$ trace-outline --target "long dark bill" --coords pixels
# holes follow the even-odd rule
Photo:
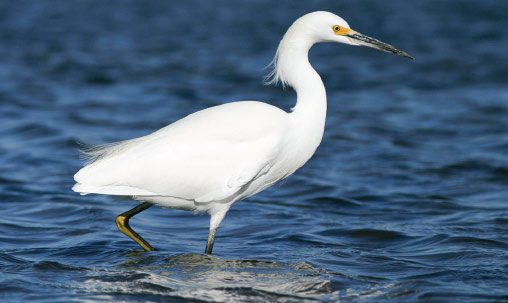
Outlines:
[[[361,45],[377,49],[386,52],[396,54],[396,55],[415,60],[411,55],[392,46],[378,40],[362,34],[355,32],[347,35],[346,36],[353,40],[357,43]]]

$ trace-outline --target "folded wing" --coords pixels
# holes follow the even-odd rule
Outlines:
[[[91,162],[75,175],[76,184],[73,189],[83,194],[90,193],[135,196],[164,196],[200,202],[216,201],[226,199],[237,192],[245,185],[267,172],[278,155],[287,131],[287,114],[279,109],[264,103],[245,101],[213,107],[190,115],[158,131],[147,136],[98,148],[89,152]]]

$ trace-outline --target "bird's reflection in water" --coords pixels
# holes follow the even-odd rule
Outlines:
[[[298,301],[330,300],[337,299],[338,292],[334,292],[327,273],[304,262],[289,264],[270,261],[254,260],[227,260],[216,257],[199,254],[181,254],[169,256],[157,252],[148,254],[141,252],[135,252],[128,255],[127,260],[116,269],[106,274],[102,273],[86,280],[88,291],[92,288],[94,293],[102,295],[123,293],[131,295],[136,294],[147,294],[175,298],[210,300],[222,302],[229,301],[250,301],[255,300],[264,301],[268,300],[289,302]]]

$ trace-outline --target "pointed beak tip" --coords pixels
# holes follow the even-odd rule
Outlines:
[[[414,57],[405,52],[401,52],[403,53],[398,54],[403,57],[414,61],[415,59]]]

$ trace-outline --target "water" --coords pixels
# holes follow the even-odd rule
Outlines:
[[[325,2],[253,1],[238,3],[227,1],[146,2],[134,1],[5,1],[0,4],[0,297],[3,302],[29,301],[46,302],[165,301],[274,302],[327,301],[358,302],[508,302],[508,59],[508,3],[504,1],[355,1]],[[293,20],[304,13],[318,9],[333,11],[345,17],[355,29],[400,47],[416,57],[415,62],[367,49],[333,45],[316,46],[310,59],[325,81],[330,104],[325,138],[313,159],[293,176],[269,190],[234,206],[220,228],[213,257],[203,256],[209,218],[180,211],[152,208],[133,219],[133,227],[160,250],[146,254],[115,229],[114,216],[136,205],[126,200],[94,195],[82,197],[70,191],[73,173],[80,167],[76,142],[105,143],[147,134],[191,112],[225,102],[244,99],[265,100],[288,110],[294,103],[294,93],[262,85],[263,67],[269,62],[284,31]]]

